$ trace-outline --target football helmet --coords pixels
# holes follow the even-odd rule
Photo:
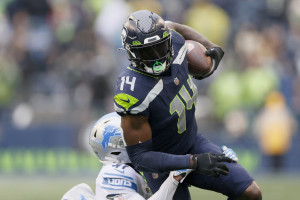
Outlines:
[[[174,54],[172,43],[172,37],[171,32],[165,23],[165,21],[158,15],[154,13],[147,10],[141,10],[133,13],[128,17],[123,26],[121,38],[123,47],[127,51],[128,57],[131,62],[133,66],[140,70],[150,74],[158,75],[162,73],[168,69],[171,64],[172,58]]]
[[[123,131],[121,127],[121,117],[117,113],[113,112],[105,115],[97,121],[93,127],[89,137],[89,143],[95,153],[99,158],[102,163],[108,162],[119,163],[131,163],[125,148],[125,143],[123,137]]]

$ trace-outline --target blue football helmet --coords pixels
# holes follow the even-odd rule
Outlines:
[[[89,137],[89,143],[95,153],[99,158],[102,163],[108,162],[111,163],[131,163],[125,148],[125,143],[123,137],[123,131],[121,127],[121,117],[117,113],[113,112],[105,115],[97,121],[93,127]]]
[[[168,69],[171,64],[172,58],[174,54],[172,44],[172,37],[171,32],[165,23],[165,21],[158,15],[154,13],[147,10],[142,10],[133,13],[128,17],[123,26],[122,35],[122,44],[125,50],[127,51],[129,59],[134,67],[144,72],[155,75],[159,75]]]

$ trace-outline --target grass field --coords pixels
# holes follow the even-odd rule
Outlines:
[[[52,176],[54,177],[26,176],[21,177],[13,176],[0,176],[0,200],[35,200],[39,199],[48,200],[60,200],[63,194],[74,185],[83,182],[88,183],[93,188],[95,185],[95,179],[90,175],[83,177],[64,177]],[[276,176],[257,176],[257,182],[260,186],[263,193],[263,200],[298,200],[300,192],[300,175],[291,175],[287,176],[281,175]],[[193,200],[223,200],[227,198],[220,194],[191,187],[190,189]]]

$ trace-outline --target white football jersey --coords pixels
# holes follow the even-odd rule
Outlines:
[[[96,180],[96,200],[119,199],[129,199],[125,197],[129,194],[135,193],[135,195],[140,197],[134,199],[148,199],[151,195],[150,191],[142,176],[138,173],[130,166],[123,164],[120,163],[116,164],[104,164]]]
[[[95,200],[95,195],[93,191],[90,187],[90,186],[84,183],[83,183],[76,185],[70,189],[70,190],[65,193],[61,200]]]

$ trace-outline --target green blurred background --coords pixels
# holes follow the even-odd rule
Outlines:
[[[156,12],[166,19],[191,26],[225,50],[225,55],[217,71],[210,77],[201,81],[194,81],[198,88],[199,95],[197,100],[196,115],[199,132],[218,145],[226,145],[236,150],[240,162],[257,181],[263,192],[263,198],[267,200],[298,199],[300,184],[300,136],[299,132],[300,110],[300,10],[300,0],[262,0],[258,1],[246,0],[240,1],[228,0],[47,0],[0,0],[0,199],[26,200],[39,199],[60,199],[67,190],[79,183],[86,182],[93,188],[101,166],[88,144],[88,134],[95,121],[103,115],[113,111],[113,97],[116,76],[129,64],[126,53],[117,49],[121,47],[120,34],[124,20],[133,10],[146,9]],[[227,199],[223,195],[198,189],[191,188],[192,199]]]

